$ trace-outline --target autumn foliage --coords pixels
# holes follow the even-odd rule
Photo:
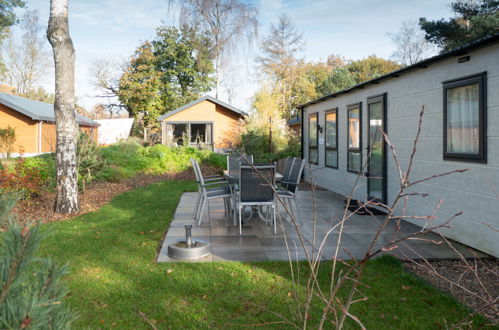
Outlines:
[[[43,181],[40,171],[36,168],[32,167],[26,165],[26,160],[22,155],[16,159],[13,167],[0,168],[0,189],[4,191],[19,191],[23,192],[25,198],[35,195],[40,194]]]

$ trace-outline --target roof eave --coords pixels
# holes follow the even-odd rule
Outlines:
[[[476,50],[499,41],[499,33],[487,38],[479,39],[469,44],[446,53],[440,54],[392,72],[384,75],[361,83],[344,90],[329,94],[300,105],[297,107],[301,109],[306,107],[340,95],[349,93],[357,89],[361,89],[370,84],[377,84],[387,79],[399,77],[404,74],[417,70],[428,67],[433,64],[447,58],[464,55],[473,50]]]

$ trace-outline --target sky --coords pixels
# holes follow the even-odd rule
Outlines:
[[[289,15],[299,31],[303,32],[306,47],[300,56],[309,61],[325,60],[329,54],[340,55],[348,59],[360,59],[374,54],[380,57],[389,58],[395,49],[387,33],[397,33],[403,21],[418,20],[420,16],[432,19],[448,18],[453,15],[449,6],[450,0],[262,0],[254,2],[259,10],[259,35],[252,47],[233,56],[230,72],[239,87],[233,105],[247,112],[250,108],[251,98],[259,85],[258,70],[254,60],[259,39],[268,33],[270,24],[274,22],[280,14],[285,13]],[[93,62],[103,59],[119,61],[130,57],[137,46],[143,41],[153,39],[156,28],[162,24],[173,25],[177,22],[174,7],[168,6],[168,0],[68,0],[70,32],[76,51],[76,90],[78,103],[90,109],[102,100],[91,82],[90,69]],[[26,0],[28,9],[35,9],[39,11],[41,23],[47,24],[50,0]],[[52,74],[41,83],[49,91],[54,90]],[[223,92],[218,98],[225,100]],[[17,10],[18,14],[22,15],[23,10]],[[51,46],[46,42],[47,51]],[[18,30],[17,25],[13,30]]]

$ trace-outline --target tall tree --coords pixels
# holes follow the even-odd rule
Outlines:
[[[495,34],[499,32],[499,0],[458,0],[450,4],[456,16],[448,20],[442,19],[434,21],[429,21],[425,18],[420,18],[419,23],[420,27],[425,33],[426,40],[438,46],[444,52],[456,48],[479,38]]]
[[[68,0],[50,0],[50,14],[47,32],[48,39],[53,49],[55,68],[55,97],[54,108],[56,124],[56,160],[57,192],[54,211],[65,214],[72,213],[79,211],[77,168],[77,137],[78,129],[76,121],[75,106],[74,70],[75,60],[75,52],[69,32],[68,15]]]
[[[353,61],[347,66],[348,70],[357,84],[366,81],[373,79],[401,68],[400,65],[393,61],[381,58],[374,55],[371,55],[364,59]]]
[[[125,70],[119,82],[119,87],[118,94],[120,102],[125,106],[131,117],[140,118],[146,128],[159,125],[157,118],[161,115],[162,110],[160,94],[161,76],[156,66],[156,60],[153,51],[151,42],[146,42],[139,46],[130,60],[129,66]]]
[[[180,30],[174,27],[163,26],[157,29],[155,38],[152,42],[156,68],[160,74],[160,92],[163,108],[161,109],[162,113],[170,111],[184,104],[196,99],[203,93],[205,93],[212,89],[214,85],[213,72],[213,67],[208,49],[209,48],[210,40],[205,33],[198,32],[197,28],[183,25]]]
[[[25,2],[22,0],[0,0],[0,46],[8,36],[10,32],[10,27],[17,22],[17,17],[15,11],[16,8],[22,8],[25,6]],[[4,72],[6,67],[1,58],[0,61],[0,73]]]
[[[260,47],[261,55],[256,58],[265,73],[273,80],[276,81],[283,79],[287,76],[291,67],[298,61],[297,54],[305,47],[305,43],[302,32],[298,31],[291,19],[287,14],[283,14],[278,17],[278,24],[271,23],[269,34],[261,40]]]
[[[268,79],[275,87],[276,93],[272,93],[280,97],[278,103],[284,118],[288,118],[293,107],[292,96],[292,84],[299,78],[297,65],[300,60],[297,56],[298,52],[304,48],[305,42],[302,33],[298,31],[291,19],[288,15],[283,14],[278,17],[278,24],[271,24],[270,30],[267,36],[263,38],[260,44],[260,49],[261,55],[257,57],[257,61]]]
[[[180,20],[181,24],[199,22],[203,30],[207,31],[212,40],[212,47],[210,51],[214,57],[215,79],[216,82],[215,91],[217,98],[219,92],[221,80],[222,60],[226,61],[225,55],[229,54],[231,50],[240,47],[243,41],[248,45],[252,43],[253,38],[257,35],[258,27],[258,10],[254,5],[243,0],[170,0],[170,3],[175,2],[179,3],[181,11],[180,16]]]
[[[7,83],[14,87],[16,95],[27,96],[34,89],[36,84],[47,74],[50,64],[49,55],[45,48],[45,40],[42,33],[43,29],[39,21],[39,13],[35,10],[27,10],[23,16],[21,22],[21,29],[23,33],[20,41],[15,40],[13,35],[10,36],[7,43],[4,58],[6,66],[4,77]]]
[[[390,37],[396,49],[392,55],[393,59],[404,66],[408,66],[422,60],[430,55],[433,50],[433,46],[426,40],[424,34],[419,27],[417,22],[413,21],[404,21],[401,25],[400,29],[397,33],[389,34]]]

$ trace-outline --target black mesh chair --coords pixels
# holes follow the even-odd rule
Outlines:
[[[290,180],[291,172],[294,163],[297,158],[293,157],[288,157],[290,158],[286,158],[282,161],[284,161],[283,167],[281,172],[283,176],[281,182],[284,181],[288,181]]]
[[[250,165],[247,163],[253,163],[253,155],[228,155],[227,158],[227,165],[228,173],[230,177],[237,177],[239,174],[239,167],[240,163],[242,163],[246,165]]]
[[[276,201],[273,187],[275,186],[275,165],[257,165],[253,167],[240,164],[239,173],[239,191],[237,194],[237,205],[239,220],[239,231],[242,236],[242,209],[247,206],[251,207],[256,206],[260,207],[267,206],[271,208],[273,212],[267,212],[267,218],[272,214],[272,221],[274,229],[274,234],[276,234],[276,218],[275,214],[276,206]]]
[[[298,186],[300,182],[305,162],[305,161],[301,159],[295,158],[288,177],[282,180],[281,183],[284,188],[277,190],[277,194],[284,204],[287,203],[291,212],[293,212],[293,208],[291,202],[292,199],[294,205],[295,211],[294,211],[297,217],[299,216],[296,201],[296,195],[298,190]]]

